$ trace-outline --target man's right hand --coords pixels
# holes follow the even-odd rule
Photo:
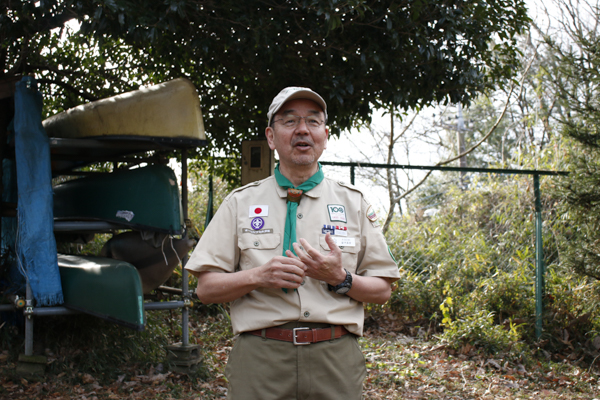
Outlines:
[[[303,262],[294,257],[275,256],[267,263],[256,269],[255,276],[259,287],[295,289],[299,287],[304,280],[306,267]]]
[[[273,288],[297,289],[305,278],[306,267],[303,262],[296,258],[289,252],[292,256],[276,256],[260,267],[230,273],[218,272],[202,272],[198,274],[198,285],[196,291],[198,297],[204,304],[217,303],[224,303],[233,301],[260,287]]]

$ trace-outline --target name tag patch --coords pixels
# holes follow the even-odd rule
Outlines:
[[[332,238],[338,247],[346,246],[351,247],[355,247],[355,238],[342,237],[336,236],[332,236]]]
[[[327,206],[328,208],[329,217],[331,222],[337,221],[346,223],[347,221],[345,210],[345,206],[341,205],[332,204]]]
[[[264,229],[256,230],[245,228],[241,231],[244,233],[259,234],[266,234],[273,233],[273,229]]]

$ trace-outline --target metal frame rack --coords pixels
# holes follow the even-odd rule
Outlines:
[[[90,174],[74,170],[80,166],[100,162],[124,163],[131,165],[143,163],[151,164],[163,161],[162,155],[180,151],[181,157],[181,202],[183,218],[188,226],[188,189],[187,185],[188,171],[188,149],[205,146],[206,140],[170,138],[132,137],[112,137],[108,139],[96,139],[92,138],[74,139],[50,138],[50,152],[53,165],[53,176]],[[181,300],[158,302],[143,302],[144,311],[182,309],[182,342],[167,347],[167,361],[173,370],[187,372],[199,363],[198,348],[190,345],[188,324],[192,298],[188,285],[188,272],[182,268],[182,287],[180,292]],[[40,361],[33,353],[33,325],[35,317],[69,315],[81,313],[64,306],[35,306],[31,288],[27,285],[25,298],[16,297],[12,304],[0,304],[0,311],[22,311],[25,317],[25,350],[18,362],[34,364],[34,368],[27,368],[21,372],[32,373],[43,373],[44,360]],[[14,105],[13,100],[16,78],[8,81],[0,82],[0,155],[2,159],[11,157],[14,150],[6,146],[7,127],[14,113]],[[83,228],[95,233],[109,232],[119,229],[128,229],[113,223],[96,221],[85,223]],[[15,216],[16,205],[2,203],[2,216]],[[68,230],[82,227],[75,222],[55,225],[55,231]],[[187,239],[187,227],[182,234]],[[186,256],[182,261],[182,266],[188,261]],[[0,166],[0,178],[3,171]]]

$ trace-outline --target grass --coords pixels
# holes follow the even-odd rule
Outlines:
[[[48,357],[47,375],[36,379],[21,378],[15,372],[18,353],[22,351],[22,335],[9,324],[3,324],[0,333],[3,349],[0,355],[0,398],[5,399],[191,399],[224,399],[226,395],[226,381],[223,372],[233,340],[227,316],[217,307],[197,306],[190,315],[190,342],[198,344],[204,361],[201,369],[191,376],[169,372],[164,365],[164,346],[180,340],[180,314],[176,311],[159,311],[148,313],[149,324],[144,332],[135,332],[88,316],[40,318],[36,322],[36,354],[44,354]],[[380,312],[372,316],[365,336],[360,341],[367,362],[368,374],[364,388],[364,399],[587,399],[600,398],[600,373],[596,363],[586,365],[575,360],[563,360],[530,347],[518,357],[507,357],[501,353],[490,355],[468,344],[459,350],[453,350],[434,338],[420,335],[392,314]]]

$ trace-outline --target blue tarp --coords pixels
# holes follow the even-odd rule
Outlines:
[[[17,262],[19,269],[30,285],[35,299],[38,305],[49,306],[63,303],[63,296],[57,260],[56,242],[53,233],[53,205],[49,140],[41,122],[42,96],[37,90],[37,83],[33,77],[25,77],[16,84],[14,125],[16,170],[18,195],[17,212],[18,224],[16,242]]]

